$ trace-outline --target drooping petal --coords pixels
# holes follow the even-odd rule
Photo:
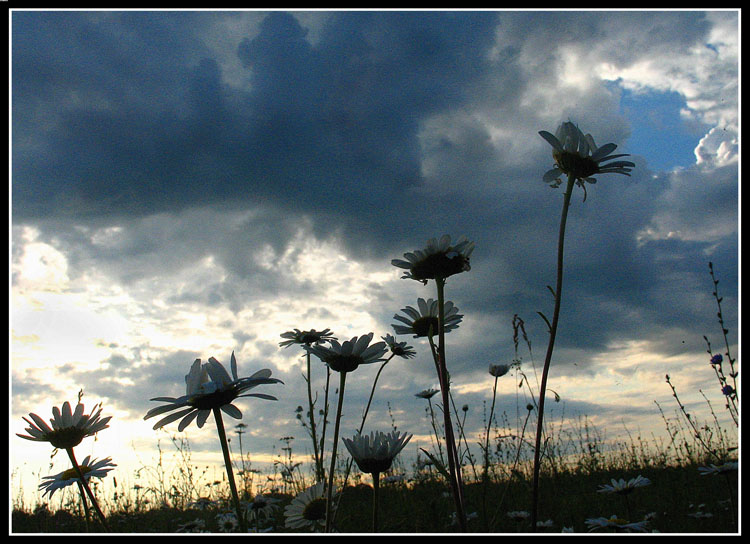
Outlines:
[[[185,410],[171,414],[168,416],[158,421],[153,427],[154,431],[155,430],[184,416],[188,414],[195,409],[192,407],[190,407]]]

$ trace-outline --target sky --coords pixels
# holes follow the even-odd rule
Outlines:
[[[242,399],[243,446],[260,469],[270,466],[289,435],[300,458],[312,449],[294,414],[306,401],[302,349],[278,347],[283,331],[330,328],[340,341],[372,332],[376,340],[392,331],[393,315],[420,298],[436,298],[435,286],[405,279],[390,262],[444,234],[475,242],[470,271],[449,278],[445,293],[465,317],[445,339],[456,405],[468,405],[466,430],[475,444],[493,393],[489,364],[510,363],[516,355],[533,383],[544,358],[548,332],[538,312],[551,316],[557,240],[563,190],[548,187],[541,178],[552,165],[551,146],[537,134],[570,119],[602,145],[611,141],[636,164],[630,177],[608,173],[573,195],[567,224],[562,308],[549,385],[561,398],[549,404],[551,421],[585,417],[610,439],[624,433],[665,433],[656,402],[672,415],[676,407],[664,375],[669,374],[688,408],[706,414],[702,391],[720,409],[724,402],[709,365],[704,334],[718,352],[723,342],[707,263],[714,264],[733,356],[739,353],[739,11],[34,11],[11,11],[10,226],[9,443],[12,496],[34,490],[40,476],[67,469],[63,454],[50,460],[51,447],[17,438],[29,411],[51,418],[51,409],[82,394],[86,407],[102,402],[111,427],[79,445],[78,456],[113,457],[119,482],[134,483],[133,469],[153,463],[159,446],[168,452],[176,423],[159,432],[142,419],[155,397],[184,395],[185,378],[193,359],[215,357],[227,366],[234,351],[241,376],[268,367],[284,384],[262,386],[279,400]],[[438,384],[425,341],[398,336],[416,349],[415,360],[392,359],[380,377],[365,431],[398,429],[414,434],[407,456],[430,444],[425,401],[414,394]],[[380,364],[362,366],[347,378],[341,434],[353,436]],[[216,433],[210,424],[185,430],[196,463],[222,463]],[[514,418],[528,401],[515,373],[499,379],[495,412]],[[531,348],[513,349],[513,316],[523,319]],[[313,357],[312,384],[322,397],[325,365]],[[238,421],[224,418],[230,433]]]

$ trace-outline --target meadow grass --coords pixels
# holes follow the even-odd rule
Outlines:
[[[548,527],[537,528],[540,532],[587,531],[586,519],[613,516],[633,520],[648,520],[648,531],[690,533],[733,533],[738,531],[736,510],[738,487],[737,472],[702,476],[697,469],[715,461],[677,415],[664,418],[670,440],[647,439],[630,434],[624,439],[605,442],[600,431],[584,417],[553,426],[543,460],[540,481],[539,522],[553,521]],[[92,486],[106,515],[112,533],[173,533],[194,530],[220,533],[232,529],[219,523],[233,510],[230,490],[220,471],[197,466],[191,460],[188,439],[173,437],[172,460],[177,461],[174,470],[166,469],[168,455],[162,451],[154,467],[142,467],[136,476],[141,485],[118,486],[108,497],[96,484]],[[530,519],[513,520],[507,513],[529,511],[533,466],[530,443],[519,449],[517,440],[507,440],[508,429],[494,428],[488,480],[467,478],[465,492],[468,533],[529,533]],[[418,457],[409,468],[398,458],[387,475],[403,475],[380,485],[379,531],[385,533],[459,533],[449,486],[436,468]],[[243,501],[251,501],[254,493],[279,501],[271,515],[254,525],[251,518],[248,529],[292,532],[284,526],[284,508],[298,491],[315,479],[315,462],[303,462],[294,456],[291,437],[284,437],[284,447],[270,472],[255,470],[245,458],[235,463],[244,468],[238,476]],[[27,504],[15,499],[11,519],[13,533],[83,533],[101,530],[93,516],[87,523],[74,488],[68,488],[53,500]],[[371,479],[354,468],[339,502],[334,527],[338,533],[370,533],[372,494]],[[597,492],[600,486],[622,478],[626,480],[638,476],[646,477],[652,483],[625,496]],[[711,445],[729,454],[734,446],[730,440],[713,437]],[[342,458],[336,472],[343,475],[347,459]]]

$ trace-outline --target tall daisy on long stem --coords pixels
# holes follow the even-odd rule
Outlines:
[[[313,452],[317,482],[324,481],[325,477],[325,473],[323,457],[323,448],[325,435],[324,431],[319,443],[316,430],[315,411],[315,403],[317,399],[313,400],[311,378],[311,373],[310,352],[306,350],[306,363],[307,373],[304,377],[307,384],[308,404],[308,417],[310,424],[309,430],[313,444]],[[308,346],[336,339],[331,333],[330,329],[327,328],[322,331],[317,331],[314,329],[302,331],[296,329],[281,334],[281,337],[286,339],[278,344],[283,348],[295,344],[303,346]],[[325,428],[325,415],[327,412],[327,402],[328,380],[327,378],[326,389],[326,395],[323,424]]]
[[[319,345],[305,346],[306,350],[315,355],[332,370],[339,373],[340,378],[337,409],[335,423],[327,490],[325,528],[326,533],[330,532],[332,527],[332,517],[333,483],[341,417],[347,373],[351,372],[363,364],[370,364],[381,361],[387,349],[385,342],[380,342],[369,345],[374,335],[373,332],[369,334],[353,338],[340,344],[337,340],[330,340],[330,347]]]
[[[469,259],[475,244],[464,238],[452,245],[450,235],[444,235],[439,239],[429,239],[426,248],[403,254],[406,260],[398,259],[392,260],[392,264],[407,271],[401,278],[418,280],[426,285],[429,279],[434,280],[437,288],[437,324],[438,344],[435,350],[436,366],[442,394],[445,432],[450,475],[450,484],[455,502],[457,519],[462,532],[466,532],[466,517],[464,508],[461,469],[450,413],[450,383],[446,360],[445,346],[446,318],[444,289],[447,277],[470,270]]]
[[[201,359],[196,359],[185,377],[187,394],[179,398],[167,397],[157,397],[149,400],[168,403],[152,409],[144,416],[144,420],[167,412],[174,412],[155,423],[152,429],[157,429],[182,417],[178,427],[178,431],[183,431],[193,420],[197,420],[198,427],[202,428],[209,415],[213,414],[217,428],[228,479],[241,531],[247,533],[247,526],[237,491],[221,411],[236,419],[242,419],[242,412],[231,403],[239,397],[254,397],[269,400],[277,400],[275,396],[259,393],[244,393],[257,386],[265,384],[282,383],[279,379],[271,378],[271,370],[263,369],[248,377],[239,378],[237,372],[237,363],[233,352],[231,358],[231,377],[221,363],[212,356],[207,363],[201,363]]]
[[[379,483],[380,475],[391,468],[393,461],[398,454],[406,445],[413,435],[405,433],[401,434],[395,431],[386,434],[379,431],[368,435],[362,435],[361,430],[351,439],[343,438],[345,445],[351,456],[356,462],[362,472],[370,474],[373,480],[373,495],[372,532],[376,534],[378,527],[378,515]]]
[[[70,404],[66,401],[63,405],[61,410],[56,406],[52,409],[53,417],[50,421],[51,429],[38,414],[30,413],[29,416],[33,421],[23,418],[29,426],[26,430],[29,435],[16,434],[20,437],[29,440],[41,442],[49,442],[53,447],[65,450],[70,460],[79,483],[83,488],[88,496],[105,530],[109,531],[105,518],[88,484],[88,480],[76,459],[74,449],[85,437],[92,436],[107,427],[111,416],[101,418],[102,409],[96,404],[89,415],[84,415],[84,405],[80,403],[77,404],[75,411],[71,410]],[[85,499],[82,494],[85,508]]]
[[[628,155],[624,154],[611,155],[617,146],[612,142],[597,148],[592,135],[583,133],[573,122],[563,122],[554,135],[546,131],[538,132],[553,148],[552,154],[556,165],[544,174],[543,180],[556,188],[563,183],[560,178],[564,174],[568,177],[563,199],[563,204],[558,237],[556,286],[554,290],[554,308],[551,325],[548,321],[550,335],[540,385],[534,461],[531,522],[532,532],[536,527],[537,517],[540,453],[546,386],[558,325],[562,290],[564,239],[568,211],[573,188],[577,185],[583,188],[585,201],[586,190],[585,183],[596,184],[595,174],[616,173],[629,176],[634,163],[627,161],[604,162]]]
[[[386,365],[396,356],[406,359],[412,358],[416,356],[414,349],[405,342],[397,342],[393,335],[388,334],[382,338],[385,342],[390,352],[390,356],[382,363],[377,373],[373,383],[366,407],[363,413],[362,420],[357,432],[361,434],[365,424],[374,395],[379,378]],[[354,458],[350,458],[347,464],[343,480],[342,489],[346,487],[354,460]],[[338,497],[338,505],[342,498],[343,494]]]

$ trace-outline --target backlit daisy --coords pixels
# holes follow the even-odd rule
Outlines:
[[[292,529],[314,529],[323,527],[325,524],[326,510],[326,500],[324,496],[324,482],[318,482],[297,495],[285,509],[284,513],[285,517],[285,527]]]
[[[411,334],[415,338],[421,337],[438,336],[438,300],[418,298],[417,303],[418,309],[408,306],[400,310],[405,316],[397,314],[392,317],[405,325],[391,324],[396,334]],[[451,301],[444,302],[444,330],[446,333],[457,328],[463,317],[463,315],[458,314],[458,308],[454,306]]]
[[[620,157],[627,156],[627,154],[610,155],[617,146],[613,142],[597,147],[591,134],[585,134],[574,124],[568,121],[561,124],[554,135],[546,131],[538,132],[553,148],[553,158],[555,162],[555,167],[545,173],[543,177],[544,181],[556,187],[561,184],[560,177],[564,174],[576,180],[577,184],[583,186],[583,182],[596,183],[596,179],[592,177],[597,174],[616,173],[629,176],[631,169],[636,165],[629,161],[619,161],[604,163]]]
[[[390,350],[392,354],[406,359],[415,357],[416,353],[412,347],[405,342],[397,342],[394,336],[387,333],[385,337],[381,337],[385,342]]]
[[[77,446],[85,437],[90,436],[108,427],[111,416],[100,418],[102,410],[96,404],[89,415],[84,414],[84,405],[79,403],[73,413],[67,400],[63,405],[61,410],[57,407],[52,407],[53,417],[50,421],[51,427],[46,424],[43,419],[34,413],[28,415],[33,421],[23,418],[30,426],[24,430],[31,436],[16,434],[22,438],[33,441],[48,442],[54,447],[67,450]]]
[[[508,373],[510,369],[510,366],[506,364],[489,364],[489,374],[495,377],[500,377]]]
[[[177,398],[169,397],[157,397],[149,400],[169,403],[149,410],[143,420],[165,413],[184,408],[158,421],[152,428],[157,429],[178,419],[182,418],[177,430],[182,431],[196,418],[199,429],[203,426],[214,408],[218,408],[235,419],[242,419],[242,412],[231,403],[238,397],[254,397],[270,400],[278,400],[274,397],[266,394],[245,392],[259,385],[267,384],[282,383],[279,379],[271,378],[271,370],[263,369],[248,377],[239,378],[237,374],[237,363],[233,352],[231,358],[231,378],[221,363],[212,357],[204,364],[197,358],[185,378],[186,384],[186,395]]]
[[[613,515],[609,518],[602,517],[596,518],[590,518],[585,520],[585,524],[589,527],[589,532],[604,528],[612,528],[618,531],[631,532],[646,532],[648,523],[646,520],[638,522],[631,523],[627,520],[619,518],[615,515]]]
[[[369,345],[374,335],[373,332],[369,334],[353,338],[340,344],[337,340],[330,340],[330,348],[322,345],[304,346],[307,351],[316,356],[329,366],[333,370],[339,372],[351,372],[361,365],[383,361],[382,357],[387,349],[386,342],[380,342]]]
[[[618,480],[612,479],[610,484],[599,485],[598,493],[612,493],[624,495],[630,493],[639,487],[649,486],[651,483],[649,479],[640,475],[629,480],[620,479]]]
[[[401,278],[418,280],[426,284],[427,280],[439,278],[444,279],[452,275],[470,270],[469,258],[474,248],[474,243],[462,237],[457,243],[451,245],[451,237],[445,234],[439,240],[435,238],[428,240],[426,248],[403,254],[405,259],[393,259],[391,262],[394,266],[408,270]]]
[[[343,438],[344,444],[362,472],[369,474],[382,473],[390,469],[394,459],[406,445],[413,436],[393,431],[387,434],[378,431],[367,435],[356,434],[352,439]]]
[[[322,331],[317,331],[314,329],[302,331],[295,328],[294,330],[283,333],[280,336],[287,339],[279,343],[279,347],[287,347],[294,344],[307,345],[316,344],[336,339],[328,328],[327,328]]]
[[[430,389],[424,390],[416,394],[414,395],[419,398],[430,399],[436,394],[439,393],[439,390],[430,388],[432,389]]]
[[[38,486],[40,490],[44,490],[43,496],[48,493],[50,498],[53,496],[55,491],[71,485],[79,481],[78,473],[73,467],[55,475],[47,476],[42,477],[43,482]],[[84,477],[87,481],[93,477],[101,479],[116,466],[109,457],[97,461],[87,456],[79,465],[81,471]]]

